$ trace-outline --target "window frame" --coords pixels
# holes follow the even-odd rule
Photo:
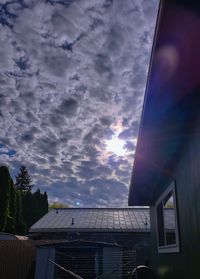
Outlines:
[[[156,223],[157,243],[158,253],[178,253],[180,252],[179,237],[178,222],[177,211],[176,192],[175,181],[171,182],[167,189],[163,192],[156,202],[155,205]],[[163,221],[163,228],[160,229],[164,231],[164,240],[165,244],[164,245],[160,245],[159,242],[159,236],[158,219],[158,215],[157,210],[159,205],[161,204],[162,206],[162,217],[164,221],[164,216],[163,212],[164,206],[163,207],[164,201],[171,191],[172,193],[173,201],[174,205],[174,209],[175,225],[175,237],[176,243],[174,244],[166,244],[166,239],[165,226]]]

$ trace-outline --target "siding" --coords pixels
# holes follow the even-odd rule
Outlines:
[[[200,279],[200,269],[199,265],[200,251],[200,180],[200,134],[199,130],[200,124],[200,116],[197,124],[196,122],[196,131],[193,132],[192,138],[185,149],[180,159],[177,163],[177,167],[173,174],[177,184],[176,190],[177,194],[178,221],[179,225],[180,253],[168,254],[158,254],[155,248],[152,252],[153,256],[154,267],[157,271],[160,279],[171,279],[175,278],[188,279],[188,278],[195,279]],[[157,247],[156,238],[155,208],[151,207],[151,214],[152,238],[153,247]]]

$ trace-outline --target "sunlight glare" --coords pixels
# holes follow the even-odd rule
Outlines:
[[[126,154],[126,150],[124,146],[125,146],[125,141],[124,141],[120,139],[116,136],[113,136],[110,140],[106,140],[106,150],[109,152],[111,152],[119,156],[124,156]]]

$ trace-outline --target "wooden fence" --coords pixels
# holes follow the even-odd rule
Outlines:
[[[5,279],[34,279],[35,262],[36,254],[36,248],[33,242],[29,240],[0,240],[0,278]]]

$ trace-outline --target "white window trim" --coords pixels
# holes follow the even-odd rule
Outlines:
[[[179,239],[178,225],[177,218],[177,209],[176,198],[175,181],[173,181],[165,191],[164,191],[155,204],[156,223],[157,241],[158,253],[178,253],[180,252]],[[159,236],[158,231],[157,212],[157,207],[165,198],[171,191],[172,193],[174,204],[175,223],[175,228],[176,244],[161,246],[159,246]]]

